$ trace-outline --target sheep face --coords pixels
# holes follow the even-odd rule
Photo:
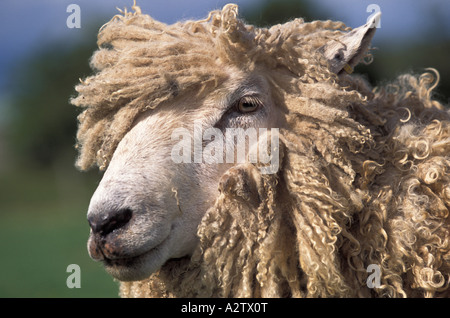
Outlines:
[[[146,277],[172,258],[178,258],[191,254],[198,243],[196,234],[198,225],[207,209],[213,205],[218,193],[219,180],[225,171],[239,162],[237,156],[230,161],[225,152],[230,149],[237,151],[236,146],[245,135],[228,138],[236,129],[281,127],[281,117],[274,107],[268,84],[264,78],[257,74],[241,74],[237,69],[230,69],[228,80],[206,98],[200,99],[193,94],[183,96],[153,111],[144,113],[137,119],[132,128],[120,142],[104,175],[90,202],[88,217],[91,228],[88,249],[91,257],[104,263],[109,273],[121,280],[134,280]],[[199,162],[196,152],[188,153],[198,143],[201,152],[215,145],[213,152],[214,158],[208,161],[206,155],[211,153],[203,152]],[[178,138],[177,131],[189,133],[183,140]],[[176,147],[186,141],[188,146],[179,152]],[[207,135],[208,130],[218,133],[212,138]],[[248,137],[245,149],[249,149],[252,141]],[[199,127],[204,133],[198,134]]]

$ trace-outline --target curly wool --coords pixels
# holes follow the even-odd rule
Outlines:
[[[450,186],[450,113],[437,101],[432,99],[432,90],[438,83],[437,72],[430,70],[420,76],[405,74],[389,85],[374,89],[362,78],[356,75],[335,76],[328,71],[327,63],[316,50],[349,29],[341,22],[317,21],[305,23],[301,18],[266,30],[246,25],[238,18],[236,5],[228,5],[221,10],[211,12],[207,19],[167,25],[155,21],[135,7],[135,12],[117,16],[99,32],[99,48],[90,62],[98,72],[77,86],[78,96],[71,102],[86,109],[79,117],[78,146],[81,152],[76,165],[84,170],[96,164],[105,170],[116,147],[141,112],[169,103],[188,91],[198,91],[199,98],[219,87],[226,79],[226,65],[234,65],[247,72],[257,70],[268,78],[276,105],[287,108],[287,127],[280,130],[282,160],[278,174],[262,175],[253,164],[238,165],[222,176],[219,197],[205,215],[198,229],[200,244],[192,257],[170,261],[147,280],[121,283],[121,296],[180,297],[425,297],[449,296],[450,254],[449,230]],[[367,286],[367,266],[377,264],[381,270],[381,287],[372,289]]]

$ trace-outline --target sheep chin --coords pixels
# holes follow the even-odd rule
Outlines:
[[[140,255],[134,257],[117,259],[112,260],[107,258],[102,261],[107,272],[115,278],[121,281],[135,281],[145,279],[164,265],[168,258],[167,255],[167,249],[164,244],[166,240],[159,245]]]

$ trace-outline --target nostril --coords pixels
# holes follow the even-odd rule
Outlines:
[[[93,232],[105,236],[113,231],[122,227],[128,223],[132,216],[132,210],[128,209],[121,209],[116,211],[110,211],[107,213],[96,215],[88,216],[88,221],[91,228]]]

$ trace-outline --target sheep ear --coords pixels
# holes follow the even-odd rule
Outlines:
[[[353,70],[353,66],[354,68],[364,56],[371,42],[381,15],[379,11],[377,14],[373,15],[369,21],[364,25],[354,29],[353,30],[337,39],[330,41],[319,49],[321,53],[325,56],[329,63],[330,69],[333,73],[339,74],[344,71],[350,74]]]

